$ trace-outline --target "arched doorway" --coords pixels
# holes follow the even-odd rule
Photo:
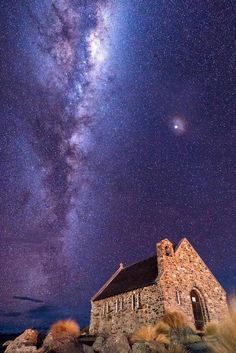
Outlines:
[[[203,329],[205,322],[204,320],[203,305],[200,295],[197,290],[193,289],[190,293],[190,295],[192,306],[195,323],[196,329],[200,330]]]

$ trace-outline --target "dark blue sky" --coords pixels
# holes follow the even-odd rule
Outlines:
[[[236,287],[235,180],[235,76],[235,7],[232,1],[165,1],[161,0],[93,1],[57,0],[25,1],[1,0],[0,5],[0,76],[1,80],[0,153],[0,216],[1,230],[0,263],[2,283],[0,287],[0,331],[21,330],[27,326],[45,327],[58,318],[73,317],[83,325],[89,322],[89,299],[122,262],[128,264],[152,255],[155,251],[155,243],[165,237],[176,243],[185,235],[216,275],[230,294]]]

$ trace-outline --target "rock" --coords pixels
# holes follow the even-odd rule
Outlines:
[[[118,335],[113,335],[109,336],[102,347],[100,351],[100,353],[130,353],[132,352],[126,336],[121,334],[116,334]]]
[[[163,351],[164,345],[156,341],[148,341],[144,342],[139,342],[135,343],[132,347],[132,353],[156,353],[161,352]]]
[[[2,344],[3,347],[7,347],[9,344],[13,342],[13,340],[9,340]]]
[[[139,342],[135,343],[132,347],[132,353],[152,353],[152,351],[150,347],[144,342]]]
[[[25,331],[13,341],[9,343],[6,350],[5,349],[5,353],[33,353],[37,351],[37,346],[36,348],[38,337],[38,332],[31,329],[28,329]]]
[[[87,345],[83,344],[83,349],[84,353],[94,353],[94,352],[93,348]]]
[[[190,335],[183,337],[180,338],[180,343],[183,344],[190,344],[200,342],[202,342],[202,340],[197,334],[193,334],[191,335]]]
[[[102,347],[103,346],[105,342],[105,338],[101,336],[97,337],[92,347],[95,352],[100,352]]]
[[[49,332],[47,336],[45,338],[43,342],[43,346],[45,347],[49,347],[50,348],[53,344],[53,337],[51,332]]]
[[[184,344],[189,344],[202,341],[201,337],[196,334],[191,328],[184,328],[180,329],[171,329],[170,334],[170,343],[174,345],[179,343]]]
[[[68,336],[62,337],[53,338],[52,334],[50,332],[45,339],[42,347],[39,351],[39,353],[84,353],[83,344],[79,342],[78,341],[75,337]]]
[[[184,345],[184,346],[187,350],[190,353],[210,353],[212,352],[208,347],[206,343],[202,341],[203,342],[200,342],[189,344]]]
[[[150,342],[146,342],[146,345],[150,348],[152,353],[161,352],[163,351],[163,347],[165,347],[164,344],[161,343],[156,341],[148,341]]]

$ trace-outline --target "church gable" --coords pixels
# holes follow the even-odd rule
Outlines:
[[[197,274],[201,274],[205,277],[206,276],[213,282],[214,282],[216,286],[220,286],[222,290],[224,290],[223,289],[218,281],[206,264],[203,260],[198,253],[186,238],[183,238],[177,246],[175,251],[176,259],[181,266],[181,264],[187,269],[185,270],[193,271]]]
[[[218,320],[225,315],[227,309],[226,300],[226,295],[224,290],[198,254],[185,237],[174,250],[169,240],[165,240],[158,245],[158,247],[162,261],[162,274],[159,279],[163,293],[165,310],[169,311],[174,310],[183,310],[197,328],[202,328],[207,321]],[[166,247],[164,246],[167,242],[170,250],[165,254]]]

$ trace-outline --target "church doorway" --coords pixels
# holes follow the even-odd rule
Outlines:
[[[193,312],[195,323],[196,329],[201,330],[204,328],[204,316],[203,312],[202,301],[200,296],[198,292],[194,288],[190,293],[191,300]]]

